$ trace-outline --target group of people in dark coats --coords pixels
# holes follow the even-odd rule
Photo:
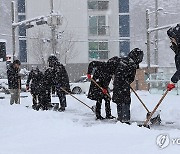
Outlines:
[[[101,115],[101,109],[102,99],[106,100],[105,101],[106,114],[106,118],[108,119],[115,118],[111,115],[110,100],[111,100],[108,89],[109,84],[113,76],[114,76],[113,91],[112,101],[116,103],[117,105],[118,120],[128,123],[130,119],[130,106],[131,102],[130,91],[130,85],[134,80],[136,73],[136,69],[140,68],[139,67],[139,63],[141,63],[143,59],[143,51],[138,48],[135,48],[129,53],[127,57],[114,57],[110,59],[106,62],[93,61],[89,64],[87,74],[87,76],[91,81],[90,89],[88,94],[88,98],[94,100],[96,100],[96,111],[95,111],[97,120],[98,119],[104,119]],[[96,82],[99,86],[98,86],[94,83]],[[91,80],[91,76],[92,74],[92,78]],[[101,88],[98,87],[100,86]]]
[[[51,93],[55,93],[56,92],[60,102],[60,109],[59,107],[58,111],[65,111],[65,107],[67,107],[66,98],[66,93],[62,90],[70,91],[69,80],[68,75],[64,66],[59,62],[56,56],[51,56],[48,58],[49,68],[45,70],[44,75],[37,67],[36,69],[32,69],[30,73],[29,74],[26,86],[28,91],[29,89],[29,85],[31,81],[30,89],[31,87],[31,92],[33,99],[33,105],[32,107],[37,110],[39,110],[39,108],[41,108],[45,110],[52,107],[51,102]]]
[[[111,115],[111,111],[110,102],[111,101],[117,104],[117,108],[118,120],[124,123],[130,123],[130,106],[131,102],[130,89],[130,85],[134,80],[136,73],[136,71],[143,59],[143,51],[138,48],[135,48],[129,53],[127,57],[114,57],[108,60],[107,62],[95,61],[90,62],[88,67],[87,76],[91,83],[88,95],[88,98],[96,101],[96,108],[95,110],[96,118],[101,120],[107,118],[105,119],[109,119],[116,118]],[[27,90],[31,89],[31,93],[33,98],[33,108],[37,108],[37,103],[46,108],[51,102],[51,92],[54,93],[56,92],[59,98],[60,106],[59,111],[65,111],[65,107],[67,107],[65,91],[70,92],[69,80],[68,75],[65,68],[58,60],[56,56],[50,56],[48,59],[49,67],[44,74],[37,68],[33,69],[29,74],[27,82]],[[172,83],[167,84],[167,90],[171,90],[175,88],[175,84],[180,80],[180,25],[175,26],[177,27],[173,27],[168,30],[167,33],[172,43],[170,47],[174,51],[175,55],[175,62],[177,70],[171,79]],[[10,104],[16,103],[17,105],[19,102],[19,92],[21,84],[21,80],[19,74],[19,68],[21,64],[19,60],[15,60],[12,64],[10,64],[7,71],[9,87],[11,94]],[[112,78],[114,78],[113,87],[113,95],[111,99],[109,88],[108,87]],[[102,117],[101,112],[101,106],[104,99],[105,104],[106,118]]]

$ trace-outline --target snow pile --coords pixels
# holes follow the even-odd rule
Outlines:
[[[9,106],[9,95],[5,95],[6,99],[0,100],[0,154],[55,154],[59,153],[64,154],[97,154],[101,153],[106,154],[112,153],[113,154],[117,154],[121,153],[126,154],[134,153],[135,154],[146,153],[161,154],[178,153],[179,151],[180,145],[172,145],[172,142],[166,149],[160,149],[156,144],[156,139],[159,134],[168,134],[170,138],[180,138],[180,133],[179,129],[170,128],[168,129],[165,127],[161,129],[155,128],[150,129],[137,127],[136,122],[131,125],[122,124],[119,122],[116,123],[112,121],[96,121],[94,115],[91,110],[81,104],[69,96],[67,96],[68,107],[66,111],[62,113],[53,111],[35,111],[25,107],[27,105],[31,105],[31,97],[29,93],[27,98],[21,98],[21,105],[17,105]],[[160,106],[161,112],[161,117],[163,121],[174,121],[180,129],[180,124],[179,120],[180,116],[179,100],[179,96],[173,96],[169,94]],[[131,105],[132,120],[145,120],[146,112],[143,107],[134,95],[132,93],[132,107]],[[147,106],[149,110],[152,110],[162,95],[152,95],[146,92],[137,92]],[[94,105],[94,102],[87,99],[85,95],[75,95],[90,106]],[[116,116],[116,106],[113,102],[112,107],[112,114]],[[53,97],[53,102],[58,102],[58,98]],[[21,93],[21,95],[28,95],[25,93]],[[104,111],[104,106],[102,110]]]

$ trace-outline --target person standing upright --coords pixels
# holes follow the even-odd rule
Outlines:
[[[19,74],[21,62],[18,60],[14,60],[13,63],[9,64],[7,71],[8,82],[8,86],[10,90],[11,96],[10,101],[10,105],[15,104],[13,103],[17,104],[20,104],[20,98],[21,82],[21,78]]]

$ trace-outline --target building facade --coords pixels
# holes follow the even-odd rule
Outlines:
[[[8,55],[11,54],[12,56],[12,28],[11,24],[12,26],[11,9],[11,0],[0,0],[0,61],[3,61],[7,59],[5,58],[8,53]],[[16,50],[18,50],[18,44],[16,44]],[[16,39],[18,39],[18,35],[16,32]],[[15,14],[17,14],[17,10],[15,10]],[[16,3],[16,0],[15,1]]]
[[[60,55],[60,60],[64,63],[88,63],[93,60],[100,60],[104,61],[114,56],[126,56],[130,49],[129,10],[129,0],[112,0],[114,1],[106,0],[73,0],[69,1],[63,0],[54,0],[54,12],[61,12],[64,17],[62,26],[58,27],[56,33],[57,37],[57,52],[62,52]],[[51,28],[47,25],[43,25],[45,26],[40,26],[27,30],[27,39],[28,63],[37,63],[36,59],[33,58],[34,53],[33,50],[50,50],[45,52],[51,54]],[[26,1],[26,18],[28,19],[36,17],[42,15],[46,15],[50,13],[50,1],[45,2],[41,5],[42,1],[38,0],[32,0],[30,1]]]
[[[18,6],[23,6],[18,12],[19,22],[23,19],[30,19],[35,18],[39,16],[46,16],[50,14],[50,12],[56,13],[59,12],[63,15],[63,25],[56,27],[55,33],[56,43],[56,54],[61,62],[66,65],[70,72],[75,72],[75,76],[79,76],[86,73],[87,67],[89,62],[93,60],[107,61],[110,58],[114,56],[125,56],[129,53],[130,49],[130,25],[129,4],[129,0],[67,0],[53,0],[53,9],[52,11],[50,0],[43,2],[42,6],[42,0],[30,0],[32,1],[19,0]],[[34,22],[34,28],[26,29],[26,33],[22,27],[19,28],[19,47],[20,45],[19,53],[21,60],[26,61],[28,65],[35,64],[43,64],[47,63],[48,56],[52,54],[52,44],[53,40],[52,35],[52,27],[47,24],[37,26]],[[26,49],[26,44],[27,46],[27,52]],[[26,52],[27,54],[27,59],[26,58]],[[77,68],[81,68],[80,70]]]

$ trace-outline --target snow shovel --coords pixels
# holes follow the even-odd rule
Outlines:
[[[89,79],[98,87],[102,90],[104,89],[93,79],[91,78]],[[107,96],[111,99],[111,98],[110,94],[106,93]]]
[[[160,105],[167,94],[168,92],[168,90],[166,90],[166,91],[162,97],[153,110],[150,114],[147,119],[144,123],[143,126],[149,128],[149,125],[148,124],[151,118],[156,111],[157,109]]]
[[[132,87],[131,85],[130,87],[131,89],[139,100],[145,109],[146,109],[147,113],[146,117],[148,120],[148,116],[149,117],[151,113],[141,99],[136,92]],[[150,122],[153,124],[160,124],[161,123],[160,112],[156,112],[158,113],[152,118],[151,116]]]
[[[64,92],[68,94],[72,97],[77,100],[84,105],[90,109],[91,109],[91,111],[95,112],[94,108],[92,107],[91,107],[76,97],[66,90],[64,88],[60,87],[60,89],[64,91]]]

